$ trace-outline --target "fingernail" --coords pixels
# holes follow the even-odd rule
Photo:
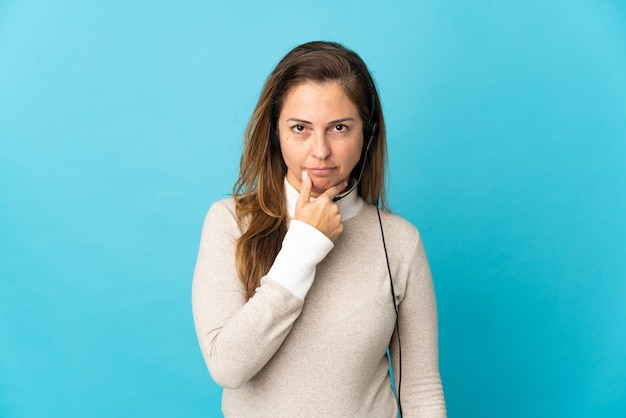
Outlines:
[[[308,173],[306,171],[302,171],[302,181],[306,181],[308,177]]]

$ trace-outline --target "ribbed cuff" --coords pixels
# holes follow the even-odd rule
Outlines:
[[[304,299],[312,284],[315,276],[316,265],[324,259],[334,246],[333,242],[316,228],[304,222],[291,219],[290,226],[282,244],[282,248],[278,254],[267,276],[287,289],[300,299]]]

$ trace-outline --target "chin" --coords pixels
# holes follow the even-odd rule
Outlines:
[[[317,190],[317,191],[321,190],[322,192],[327,190],[335,185],[341,181],[342,180],[328,179],[330,178],[315,179],[314,177],[313,182],[313,190]]]

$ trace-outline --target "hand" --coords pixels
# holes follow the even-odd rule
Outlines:
[[[294,219],[302,221],[314,227],[324,234],[333,241],[340,235],[343,230],[343,226],[338,205],[332,200],[348,185],[346,180],[328,189],[313,202],[310,202],[310,195],[312,187],[312,181],[307,172],[303,171],[300,193],[295,210]]]

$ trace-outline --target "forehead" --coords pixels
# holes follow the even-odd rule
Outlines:
[[[290,113],[294,111],[309,113],[329,113],[337,112],[350,114],[348,116],[359,116],[357,107],[346,92],[344,87],[337,83],[331,82],[318,83],[311,81],[306,81],[291,88],[286,94],[280,114],[286,112]]]

